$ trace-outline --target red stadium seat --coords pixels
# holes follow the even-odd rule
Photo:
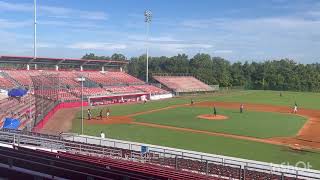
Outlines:
[[[213,88],[197,79],[191,76],[154,76],[153,78],[170,89],[175,90],[173,91],[183,92],[202,91],[212,91],[213,89]]]

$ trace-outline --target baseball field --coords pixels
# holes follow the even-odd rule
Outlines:
[[[319,93],[283,92],[281,97],[277,91],[230,91],[228,92],[221,92],[211,95],[175,98],[161,101],[151,101],[145,104],[125,104],[108,106],[111,112],[111,116],[100,119],[99,115],[101,108],[105,114],[107,107],[97,107],[92,109],[94,119],[88,120],[85,112],[84,134],[99,136],[101,131],[105,132],[107,137],[118,139],[191,150],[224,155],[273,163],[288,163],[294,166],[299,160],[309,164],[315,169],[320,169],[320,108]],[[72,131],[79,133],[81,129],[81,114],[78,110],[72,122]],[[299,104],[298,113],[293,115],[292,110],[295,103]],[[240,103],[244,105],[244,113],[239,112]],[[217,116],[213,116],[213,107],[216,108]],[[194,105],[190,105],[191,97],[195,101]]]

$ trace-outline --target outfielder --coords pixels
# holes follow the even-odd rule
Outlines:
[[[298,110],[298,107],[296,103],[295,104],[293,109],[293,113],[296,114]]]

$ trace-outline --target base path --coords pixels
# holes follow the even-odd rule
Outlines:
[[[116,124],[127,124],[132,123],[133,119],[131,117],[125,116],[112,116],[108,118],[104,117],[102,119],[98,117],[90,120],[85,119],[86,124]]]

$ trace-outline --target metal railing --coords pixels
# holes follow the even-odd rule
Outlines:
[[[264,172],[275,172],[280,176],[287,177],[291,177],[303,179],[311,179],[320,180],[320,171],[314,170],[274,164],[242,159],[210,154],[184,150],[165,147],[139,143],[119,140],[111,139],[104,139],[96,137],[88,136],[81,136],[73,134],[67,134],[63,137],[71,141],[87,143],[93,144],[97,144],[103,146],[108,146],[116,148],[120,148],[138,152],[141,151],[142,146],[148,146],[149,152],[154,155],[158,154],[160,158],[161,157],[171,158],[175,157],[179,157],[183,159],[194,159],[198,161],[207,161],[215,164],[219,163],[223,166],[230,166],[232,167],[237,166],[241,169],[245,171],[245,167],[255,168],[257,172],[263,171]],[[175,161],[174,165],[170,165],[177,167],[177,163],[180,161]]]
[[[311,179],[320,180],[320,172],[315,170],[310,170],[296,169],[289,166],[280,167],[252,161],[234,158],[182,150],[151,145],[146,145],[132,142],[109,139],[105,139],[94,137],[84,136],[80,136],[73,134],[63,134],[60,136],[45,135],[37,133],[14,131],[0,131],[0,143],[5,144],[28,147],[38,149],[44,149],[52,151],[58,151],[103,157],[118,159],[128,160],[136,162],[147,163],[171,168],[182,171],[187,171],[205,174],[209,176],[221,177],[230,179],[244,179],[247,177],[259,176],[276,177],[283,179],[287,177],[303,179]],[[145,153],[141,152],[142,146],[147,146],[149,150]]]

